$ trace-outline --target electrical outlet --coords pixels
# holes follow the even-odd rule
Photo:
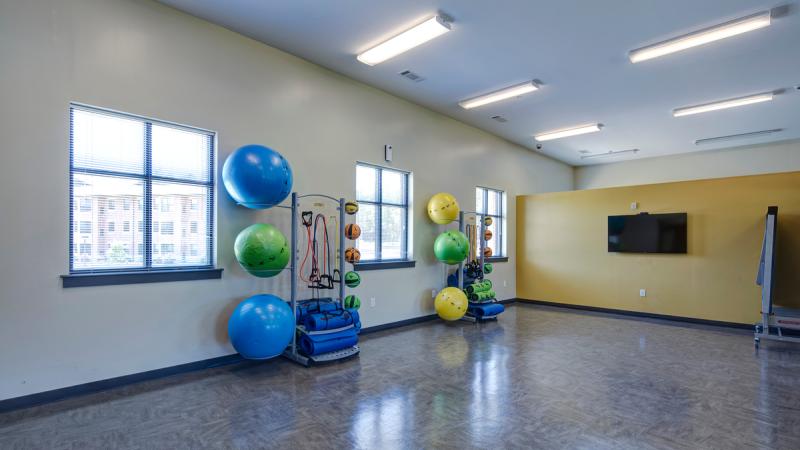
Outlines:
[[[370,305],[371,307],[375,307],[376,305],[376,299],[375,297],[371,297],[370,300]]]
[[[646,297],[646,289],[640,289],[639,292],[640,297]]]
[[[503,280],[503,287],[507,287],[507,280]]]
[[[632,210],[636,210],[638,207],[638,203],[636,202],[632,202],[630,205],[630,209]]]
[[[434,289],[432,289],[431,292],[431,298],[435,298],[437,294],[437,291]]]

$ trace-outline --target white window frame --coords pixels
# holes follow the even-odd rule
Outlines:
[[[476,194],[476,210],[477,210],[477,197],[479,190],[482,191],[483,199],[482,197],[483,211],[477,211],[485,217],[491,217],[496,224],[496,234],[492,239],[497,239],[498,245],[494,246],[498,248],[498,252],[485,260],[490,261],[494,259],[500,259],[507,258],[507,204],[507,196],[504,190],[478,185],[475,190]],[[493,192],[499,194],[500,201],[498,207],[498,214],[488,214],[488,200],[489,192]]]
[[[413,176],[412,172],[392,167],[388,167],[366,162],[356,161],[356,175],[358,166],[363,166],[376,170],[377,175],[376,186],[376,197],[375,201],[358,199],[356,190],[356,199],[359,205],[364,204],[376,206],[376,227],[375,234],[376,238],[375,259],[363,259],[358,263],[363,264],[377,263],[406,262],[413,261],[413,220],[412,216]],[[403,208],[406,234],[401,243],[401,258],[383,258],[381,254],[382,250],[382,237],[381,228],[382,208],[384,206]],[[383,171],[389,171],[401,174],[405,177],[405,185],[404,202],[400,204],[382,201],[382,175]],[[357,174],[354,178],[357,187]]]

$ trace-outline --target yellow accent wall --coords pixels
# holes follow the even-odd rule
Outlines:
[[[773,204],[779,206],[776,293],[776,303],[800,308],[800,172],[786,173],[531,195],[517,197],[517,297],[525,299],[741,323],[753,323],[760,318],[760,289],[755,283],[767,207]],[[607,248],[607,215],[635,214],[640,213],[688,212],[688,255],[608,253]],[[647,288],[647,296],[640,299],[639,288]],[[638,202],[638,211],[629,209],[632,202]]]

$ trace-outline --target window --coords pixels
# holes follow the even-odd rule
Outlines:
[[[88,221],[81,221],[79,224],[79,232],[84,234],[91,233],[92,231],[92,222]]]
[[[174,234],[174,223],[170,221],[171,222],[163,222],[161,225],[161,231],[160,229],[161,234],[170,235]]]
[[[409,208],[410,174],[406,172],[362,163],[356,165],[356,199],[359,205],[356,221],[361,227],[362,233],[356,244],[361,253],[361,262],[380,261],[401,261],[410,260],[409,249]]]
[[[92,199],[90,198],[81,198],[79,202],[80,205],[79,208],[81,212],[88,212],[92,210]]]
[[[492,238],[486,242],[486,246],[492,249],[492,257],[506,257],[506,243],[505,239],[506,219],[506,195],[504,191],[482,187],[476,187],[476,211],[486,216],[492,218],[492,224],[488,227],[480,225],[480,233],[483,233],[486,227],[492,234]],[[480,249],[475,249],[476,254]]]
[[[70,108],[70,162],[71,204],[79,207],[70,209],[70,273],[121,271],[154,271],[177,268],[213,269],[214,205],[214,154],[215,136],[212,132],[74,104]],[[98,235],[86,236],[82,234],[92,233],[92,222],[78,219],[77,211],[89,211],[94,203],[99,205],[96,220],[108,227],[100,227]],[[186,236],[173,234],[176,223],[182,229],[188,228],[190,223],[197,227],[198,233]],[[160,251],[170,253],[169,259],[155,259],[152,255]],[[122,222],[121,230],[115,227],[116,222]]]

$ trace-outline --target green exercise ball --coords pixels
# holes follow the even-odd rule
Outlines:
[[[347,309],[359,309],[361,305],[361,302],[359,298],[355,295],[347,295],[344,300],[344,307]]]
[[[485,263],[483,269],[485,274],[489,274],[492,273],[493,269],[493,267],[492,263]]]
[[[347,287],[354,288],[360,285],[361,280],[361,276],[357,272],[353,271],[348,271],[345,275],[345,283]]]
[[[272,277],[280,273],[288,264],[290,256],[289,244],[284,235],[274,226],[270,224],[254,224],[241,231],[236,238],[234,248],[236,258],[240,265],[250,274],[263,278]]]
[[[455,230],[448,230],[438,236],[434,243],[434,253],[437,259],[445,264],[454,265],[459,263],[465,260],[469,253],[469,243],[467,238],[462,232]]]

